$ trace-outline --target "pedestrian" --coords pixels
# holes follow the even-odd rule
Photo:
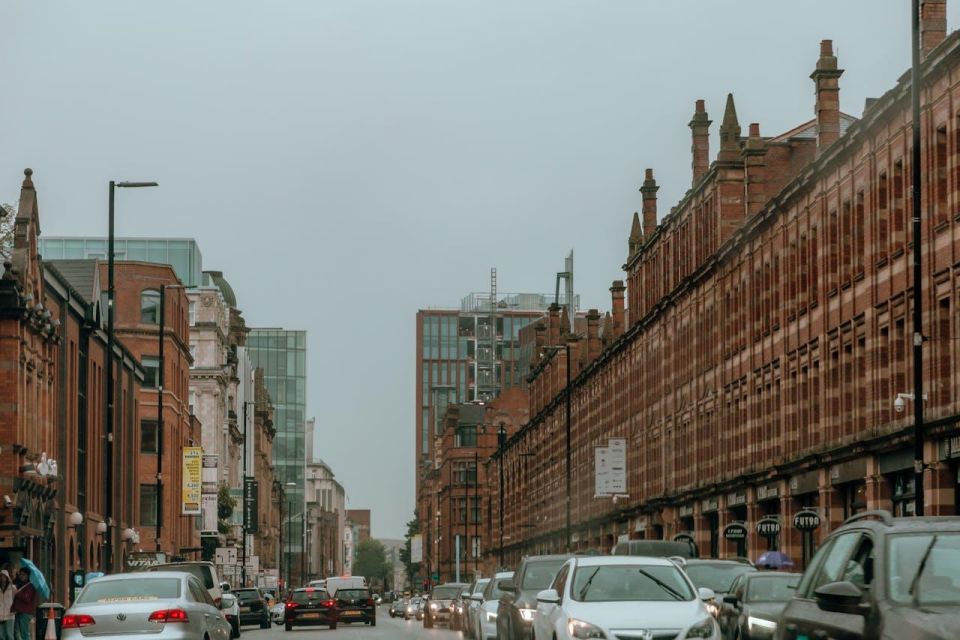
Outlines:
[[[31,623],[34,617],[36,608],[37,592],[30,580],[30,574],[28,568],[22,567],[18,570],[16,579],[14,583],[16,588],[12,609],[15,615],[15,640],[30,640]]]
[[[0,572],[0,640],[15,640],[14,635],[14,613],[12,610],[16,590],[14,586],[8,570],[3,568]]]

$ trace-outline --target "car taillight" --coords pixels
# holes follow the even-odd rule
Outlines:
[[[367,601],[367,605],[370,606],[374,606],[374,600],[372,599],[368,599]]]
[[[218,608],[221,606],[222,598],[218,598],[214,599],[215,606]]]
[[[327,600],[321,602],[321,605],[328,608],[332,608],[336,606],[336,601],[334,600]]]
[[[181,609],[168,609],[155,611],[149,616],[148,621],[158,623],[186,623],[190,621],[185,610]]]
[[[286,603],[286,608],[291,609],[292,609],[298,606],[298,603],[291,601],[290,601]]]
[[[73,615],[75,614],[68,614],[63,617],[61,625],[63,629],[75,629],[83,627],[95,625],[95,621],[93,617],[89,615],[83,614]]]

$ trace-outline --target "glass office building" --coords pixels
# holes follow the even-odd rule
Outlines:
[[[180,238],[115,238],[115,259],[137,261],[171,265],[185,286],[194,287],[202,284],[202,256],[195,240]],[[87,259],[94,258],[102,260],[107,259],[107,239],[94,237],[40,237],[39,242],[39,251],[44,260],[73,259]]]
[[[302,550],[304,490],[306,455],[306,332],[273,328],[252,328],[247,337],[246,347],[254,367],[263,368],[265,382],[274,407],[274,423],[276,434],[273,443],[273,461],[276,478],[282,485],[291,482],[296,486],[284,487],[288,504],[284,506],[284,518],[283,551],[285,559],[284,570],[289,566],[294,576],[298,575]],[[292,507],[289,517],[286,512]]]

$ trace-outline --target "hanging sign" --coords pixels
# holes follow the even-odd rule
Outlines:
[[[689,532],[680,532],[673,536],[673,541],[678,542],[682,542],[694,545],[696,544],[693,534]]]
[[[796,513],[793,518],[794,527],[800,531],[813,531],[819,528],[821,524],[821,517],[816,511],[805,509]]]
[[[723,535],[726,540],[735,541],[745,540],[748,534],[746,526],[743,523],[735,522],[727,525],[723,531]]]
[[[770,538],[777,537],[781,531],[781,526],[779,520],[775,518],[767,517],[757,521],[756,530],[757,534],[763,537]]]

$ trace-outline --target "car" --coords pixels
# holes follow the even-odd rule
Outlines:
[[[420,597],[416,596],[407,601],[407,606],[404,615],[405,620],[416,618],[420,605],[421,601]]]
[[[431,628],[436,624],[446,623],[449,627],[451,621],[454,602],[459,596],[462,590],[468,586],[464,583],[445,583],[434,587],[428,599],[424,611],[423,623],[425,628]]]
[[[330,596],[327,591],[307,587],[294,590],[285,604],[284,621],[285,630],[289,632],[298,626],[328,626],[331,630],[336,629],[339,619],[339,613],[337,601]]]
[[[505,592],[503,587],[509,587],[513,585],[514,571],[497,572],[486,586],[482,595],[482,601],[475,615],[476,626],[473,631],[474,640],[499,640],[497,623],[498,619],[498,609],[501,597]]]
[[[161,640],[183,640],[201,638],[212,640],[230,640],[231,627],[198,578],[190,573],[179,571],[163,571],[149,575],[139,572],[104,576],[90,582],[81,590],[72,606],[66,611],[61,620],[63,640],[81,640],[92,635],[101,635],[105,637],[130,637],[147,636]]]
[[[533,627],[535,640],[572,640],[582,638],[631,638],[654,639],[695,638],[705,640],[720,640],[719,625],[706,609],[705,602],[715,596],[708,588],[697,589],[680,567],[666,558],[634,556],[573,556],[563,565],[550,587],[537,594],[538,605]]]
[[[571,557],[568,553],[559,555],[549,555],[529,556],[522,559],[516,571],[514,583],[506,585],[499,600],[497,623],[498,637],[504,640],[528,640],[531,634],[531,627],[534,613],[537,607],[536,594],[540,591],[549,587],[564,562]]]
[[[276,625],[280,625],[284,623],[286,603],[281,601],[273,605],[270,610],[271,621]]]
[[[307,586],[310,587],[321,590],[327,590],[326,579],[316,579],[308,582]]]
[[[769,640],[773,638],[777,622],[787,602],[794,594],[802,574],[785,572],[766,571],[742,574],[735,580],[731,592],[721,599],[726,605],[722,611],[720,623],[722,636],[725,640]]]
[[[481,579],[471,585],[464,613],[464,618],[462,628],[464,635],[469,639],[474,638],[477,625],[477,614],[483,601],[483,594],[490,579]]]
[[[241,634],[240,611],[238,598],[231,593],[222,593],[220,608],[225,618],[230,625],[231,629],[231,638],[239,638]]]
[[[400,617],[404,617],[406,609],[408,603],[405,599],[399,598],[394,600],[389,609],[389,614],[391,618]]]
[[[270,624],[269,607],[261,591],[255,587],[250,588],[241,588],[230,592],[237,597],[239,604],[239,621],[240,625],[249,624],[258,624],[261,629],[270,629]]]
[[[365,578],[361,576],[346,576],[342,577],[328,577],[324,582],[324,588],[331,596],[335,597],[339,589],[343,588],[360,589],[364,589],[368,588],[367,582]]]
[[[362,622],[371,626],[376,626],[376,604],[367,588],[341,588],[334,595],[340,614],[340,622],[345,623]]]
[[[419,599],[415,613],[415,619],[418,621],[422,621],[424,617],[424,611],[427,604],[427,597],[423,597]]]
[[[687,559],[681,566],[696,587],[705,587],[714,591],[716,595],[715,601],[707,602],[707,608],[714,617],[718,619],[723,608],[723,597],[730,592],[734,582],[740,575],[758,571],[753,565],[737,560],[707,559]]]
[[[807,567],[793,597],[784,608],[774,636],[780,640],[828,637],[856,640],[869,638],[879,640],[956,640],[960,626],[960,517],[934,516],[895,518],[887,511],[873,510],[854,515],[827,536]]]
[[[611,555],[620,555],[654,557],[676,557],[689,560],[700,557],[696,544],[690,541],[644,540],[627,540],[616,544],[611,551]]]
[[[165,571],[186,571],[196,576],[218,606],[223,592],[220,579],[215,565],[211,562],[205,561],[185,561],[165,563],[148,567],[143,570],[148,572]]]
[[[469,603],[468,597],[471,590],[471,585],[467,585],[462,588],[457,596],[453,601],[451,607],[449,626],[450,630],[458,631],[464,629],[464,617],[466,608]]]

